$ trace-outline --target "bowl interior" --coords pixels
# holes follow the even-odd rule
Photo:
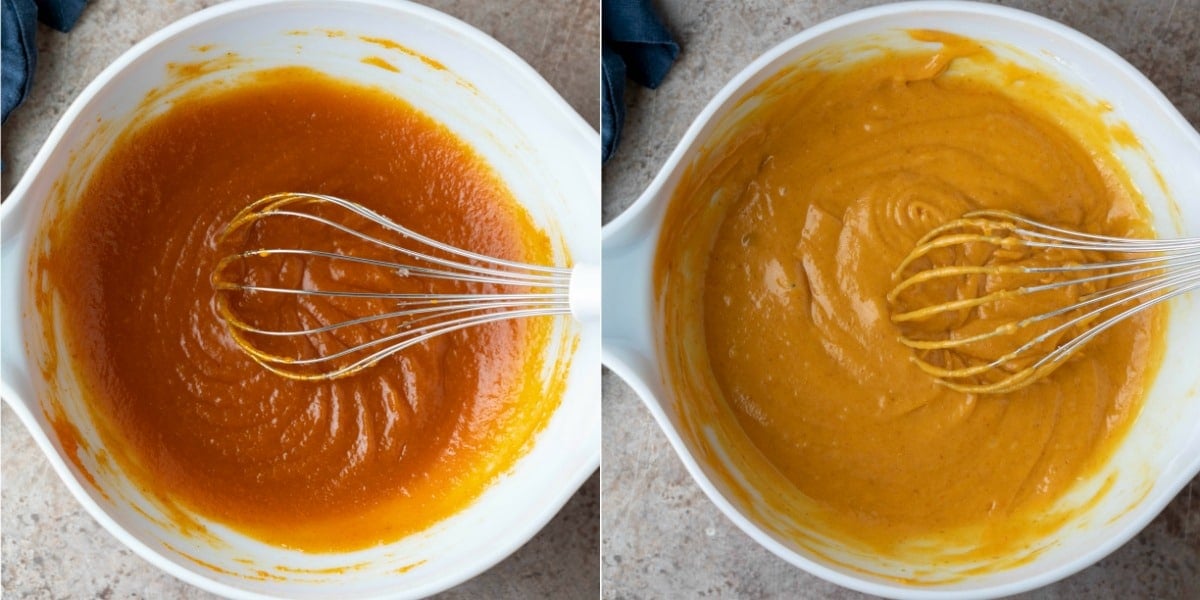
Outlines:
[[[488,37],[440,13],[414,5],[360,0],[347,2],[240,2],[196,14],[146,40],[103,74],[72,108],[31,170],[37,170],[5,217],[5,267],[9,273],[25,273],[30,249],[44,243],[35,234],[70,204],[105,150],[123,130],[168,108],[172,99],[215,81],[231,81],[242,73],[278,66],[303,65],[348,81],[378,87],[404,99],[451,129],[487,160],[552,240],[556,262],[599,262],[599,186],[594,167],[598,137],[548,85],[513,54]],[[40,318],[28,313],[18,325],[25,343],[6,340],[6,379],[27,411],[19,411],[45,434],[67,482],[102,524],[149,560],[180,577],[214,591],[237,596],[337,597],[422,596],[451,586],[493,565],[533,536],[599,464],[599,330],[560,318],[544,358],[545,377],[565,377],[566,384],[559,408],[522,458],[464,511],[422,532],[391,544],[350,553],[308,554],[269,546],[193,515],[202,528],[184,527],[107,459],[69,364],[47,360],[53,354],[67,356],[56,331],[43,331]],[[32,291],[21,281],[18,302],[30,307]]]
[[[790,562],[840,584],[869,592],[898,596],[927,596],[930,592],[975,595],[1013,593],[1061,578],[1098,560],[1140,530],[1200,468],[1200,374],[1193,368],[1200,349],[1200,300],[1193,294],[1172,301],[1163,363],[1140,414],[1111,460],[1095,474],[1081,481],[1055,505],[1054,512],[1087,506],[1018,556],[962,565],[935,565],[876,556],[842,542],[808,521],[774,508],[796,500],[795,489],[769,466],[719,400],[696,398],[697,383],[709,376],[702,328],[683,325],[670,329],[671,311],[655,303],[654,328],[662,381],[646,385],[658,398],[669,432],[703,488],[726,513],[755,539]],[[852,63],[872,53],[872,48],[908,49],[925,45],[904,32],[911,29],[936,29],[975,38],[1004,58],[1052,76],[1095,106],[1112,105],[1101,118],[1110,123],[1129,125],[1141,147],[1121,147],[1115,152],[1146,201],[1160,237],[1200,236],[1200,205],[1193,192],[1200,183],[1200,138],[1147,80],[1102,46],[1060,25],[1016,11],[958,3],[916,3],[864,11],[815,27],[768,53],[727,86],[698,119],[647,196],[646,218],[660,222],[651,235],[660,233],[662,214],[683,171],[706,168],[706,150],[717,148],[758,101],[749,93],[781,71],[800,62],[825,68]],[[701,278],[707,256],[671,255],[682,270]],[[667,343],[667,328],[681,335],[677,343]],[[688,229],[707,227],[700,216]]]

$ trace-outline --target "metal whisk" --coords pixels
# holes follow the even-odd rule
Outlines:
[[[237,251],[219,260],[211,278],[216,294],[217,309],[237,345],[266,369],[290,379],[325,380],[352,375],[395,353],[439,335],[500,320],[572,313],[580,321],[599,319],[599,268],[581,264],[571,269],[525,264],[474,253],[425,237],[358,204],[333,196],[288,192],[264,197],[242,210],[227,226],[220,244],[225,245],[235,236],[245,236]],[[299,244],[284,244],[256,247],[251,239],[255,229],[268,226],[286,228],[304,241]],[[367,282],[348,275],[345,281],[319,282],[308,267],[317,262],[329,273],[370,270]],[[330,249],[313,249],[320,243],[329,243]],[[448,285],[455,293],[442,292]]]
[[[887,295],[893,320],[901,331],[900,341],[915,350],[915,363],[946,386],[964,392],[1001,393],[1014,391],[1045,377],[1102,332],[1145,309],[1200,287],[1200,238],[1165,240],[1130,239],[1082,233],[1040,223],[1006,211],[979,210],[947,223],[925,235],[892,275],[895,286]]]

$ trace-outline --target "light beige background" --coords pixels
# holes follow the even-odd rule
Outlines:
[[[632,391],[610,372],[604,372],[602,495],[603,597],[614,599],[655,598],[865,598],[808,575],[759,547],[732,524],[710,503],[690,477]],[[877,0],[830,1],[812,0],[749,0],[742,2],[702,2],[695,0],[654,0],[683,50],[672,72],[656,92],[629,87],[629,110],[620,150],[603,168],[604,216],[606,221],[623,211],[649,184],[692,121],[719,89],[757,56],[808,26],[854,9],[882,3]],[[1200,0],[1017,0],[1001,2],[1058,20],[1097,39],[1127,59],[1159,86],[1195,127],[1200,127]],[[1025,596],[1038,599],[1200,598],[1200,481],[1199,477],[1140,535],[1105,560],[1071,578]]]
[[[198,599],[216,597],[172,578],[140,559],[95,523],[68,492],[12,412],[5,406],[1,414],[0,455],[3,488],[0,492],[0,561],[3,567],[0,588],[5,599]],[[38,66],[32,94],[3,126],[3,194],[8,195],[69,103],[106,66],[134,44],[169,23],[216,2],[199,0],[91,0],[74,30],[68,36],[40,26]],[[516,52],[542,74],[594,128],[599,128],[599,0],[538,1],[516,0],[430,0],[425,3],[457,17],[485,31]],[[480,576],[443,594],[448,599],[598,598],[599,594],[599,474],[593,476],[544,530],[511,557]]]

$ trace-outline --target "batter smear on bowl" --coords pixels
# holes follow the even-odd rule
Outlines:
[[[910,32],[931,49],[905,52],[867,48],[854,61],[816,66],[823,56],[772,77],[741,103],[738,124],[692,163],[671,201],[655,268],[668,355],[675,357],[671,384],[707,418],[734,418],[754,449],[791,488],[779,508],[816,530],[878,556],[968,563],[1015,556],[1064,520],[1048,510],[1083,476],[1107,459],[1137,413],[1160,359],[1164,310],[1150,310],[1112,329],[1049,377],[1014,394],[981,397],[947,389],[911,362],[913,350],[899,343],[885,294],[895,285],[891,273],[927,231],[974,208],[1004,209],[1081,231],[1128,237],[1153,237],[1146,211],[1111,149],[1122,136],[1101,122],[1102,109],[1094,106],[1066,126],[1049,115],[1071,113],[1078,99],[1043,76],[995,56],[970,40],[933,32]]]
[[[273,544],[313,551],[345,551],[389,542],[425,528],[463,508],[515,462],[556,407],[558,394],[543,388],[541,355],[552,334],[548,318],[487,324],[430,339],[356,376],[324,382],[293,381],[263,370],[234,344],[217,315],[210,277],[216,261],[229,251],[217,244],[230,218],[256,198],[283,191],[306,191],[347,197],[423,234],[478,253],[534,264],[552,264],[551,243],[490,168],[447,128],[383,91],[345,83],[306,69],[286,68],[253,73],[226,85],[192,93],[140,127],[126,132],[104,157],[74,207],[49,228],[50,243],[37,259],[37,268],[47,274],[60,303],[72,361],[108,448],[155,497]],[[282,263],[278,277],[369,287],[376,283],[350,265],[316,266],[299,259]],[[487,285],[422,279],[410,293],[481,293]],[[281,321],[320,317],[289,306],[280,308]],[[294,246],[313,246],[298,227]]]

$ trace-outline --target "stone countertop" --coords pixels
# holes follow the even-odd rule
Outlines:
[[[863,598],[862,594],[837,587],[793,567],[756,544],[719,512],[692,480],[641,402],[617,376],[604,372],[602,488],[602,594],[604,598]],[[735,3],[657,0],[656,6],[683,49],[679,59],[658,91],[627,86],[628,113],[619,151],[603,168],[604,218],[609,221],[632,203],[652,180],[695,117],[725,83],[760,54],[810,25],[879,1],[755,0]],[[1001,3],[1049,17],[1085,33],[1117,52],[1151,79],[1195,127],[1200,127],[1200,0],[1160,1],[1099,0],[1090,2],[1054,0],[1014,0]],[[1023,596],[1031,598],[1200,598],[1200,481],[1197,477],[1143,532],[1103,561],[1065,580]]]
[[[30,598],[214,598],[210,594],[175,579],[142,560],[101,528],[71,496],[7,405],[1,415],[0,450],[3,483],[0,498],[2,594],[5,599]],[[3,126],[3,195],[11,191],[56,122],[79,92],[105,67],[129,47],[169,23],[216,2],[201,0],[161,2],[154,0],[91,0],[74,30],[68,36],[39,25],[37,78],[31,95]],[[521,1],[430,0],[425,3],[476,26],[509,47],[540,72],[594,128],[599,128],[599,0],[546,3]],[[444,593],[442,597],[463,599],[596,598],[599,594],[599,473],[589,479],[545,529],[510,557],[482,575]]]

